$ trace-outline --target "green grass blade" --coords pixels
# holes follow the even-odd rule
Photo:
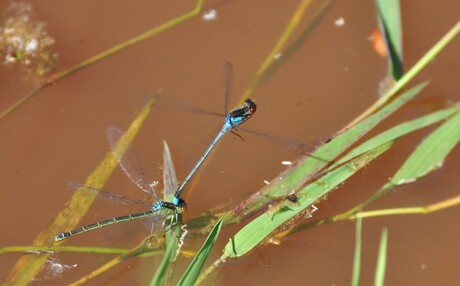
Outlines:
[[[167,243],[166,246],[166,250],[162,260],[156,271],[155,275],[152,279],[150,283],[151,286],[163,285],[162,281],[164,281],[167,274],[168,269],[172,261],[171,257],[174,257],[177,247],[172,243]]]
[[[419,129],[439,122],[439,121],[451,118],[449,121],[454,120],[452,124],[454,125],[459,124],[455,121],[456,114],[460,112],[460,106],[456,106],[437,111],[410,121],[405,122],[387,130],[363,143],[349,152],[331,167],[332,168],[337,165],[341,165],[350,160],[378,146],[387,142],[390,142]],[[347,219],[355,214],[366,206],[385,195],[395,188],[395,183],[387,183],[367,200],[344,213],[336,215],[333,217],[326,218],[301,225],[283,233],[276,235],[281,237],[291,233],[297,232],[317,225]],[[454,142],[450,143],[455,145],[456,140],[449,140]],[[373,212],[368,215],[378,215]],[[388,213],[385,211],[380,211],[380,213]],[[454,135],[453,133],[448,135]]]
[[[237,233],[226,246],[223,257],[237,257],[245,254],[256,246],[265,239],[276,229],[288,220],[301,212],[306,210],[309,206],[342,183],[361,168],[386,151],[391,147],[392,143],[388,143],[357,158],[337,168],[318,180],[306,187],[297,194],[298,199],[298,203],[292,203],[288,201],[280,203],[277,207],[273,208],[256,218]]]
[[[326,219],[323,221],[334,221],[346,219],[352,216],[357,212],[393,190],[397,186],[403,184],[410,183],[426,175],[437,168],[442,167],[443,162],[452,149],[457,145],[460,139],[460,111],[457,110],[458,106],[437,112],[409,122],[400,125],[409,128],[412,123],[422,123],[421,119],[437,118],[439,119],[447,115],[452,116],[448,120],[428,136],[415,150],[404,163],[402,167],[398,170],[391,180],[391,182],[386,184],[371,196],[371,197],[361,204],[344,213],[338,215],[333,219]],[[458,204],[457,199],[453,199],[427,208],[422,208],[394,209],[366,212],[365,217],[407,213],[428,213],[436,210],[454,206]],[[301,226],[297,231],[306,227]],[[451,111],[455,111],[455,113],[449,114]],[[365,216],[357,215],[360,218]]]
[[[171,202],[173,198],[175,190],[178,188],[178,183],[176,175],[174,166],[171,155],[168,145],[164,142],[163,164],[164,174],[164,190],[163,197],[164,201]],[[168,253],[171,256],[168,258],[171,263],[174,260],[178,250],[180,242],[179,239],[181,237],[182,231],[181,227],[182,223],[181,219],[181,215],[178,211],[174,217],[167,217],[168,221],[174,222],[171,226],[167,227],[166,233],[166,244],[167,250],[170,246],[172,249],[170,253]]]
[[[361,253],[362,245],[361,247],[362,239],[362,220],[363,219],[359,218],[356,221],[356,227],[355,236],[356,234],[355,243],[355,248],[354,257],[353,270],[352,281],[351,285],[354,286],[358,286],[359,284],[360,273],[361,261]]]
[[[166,142],[164,142],[163,163],[163,171],[164,169],[163,176],[164,188],[163,197],[164,201],[171,202],[173,198],[175,190],[178,188],[178,183],[173,162],[172,159],[169,147]]]
[[[376,271],[374,283],[375,286],[383,286],[384,284],[385,272],[386,268],[387,254],[387,250],[388,232],[386,228],[384,228],[382,232],[381,237],[378,256]]]
[[[391,179],[392,183],[396,185],[413,182],[415,180],[442,166],[443,162],[452,149],[457,145],[460,139],[460,112],[457,112],[455,115],[429,135],[415,150],[393,178]]]
[[[399,108],[405,103],[419,93],[426,85],[426,83],[422,83],[405,92],[399,97],[390,103],[375,114],[371,116],[339,135],[330,142],[323,145],[314,152],[312,157],[309,155],[305,157],[304,161],[298,164],[299,168],[295,169],[289,174],[282,175],[283,179],[279,187],[271,185],[266,188],[273,188],[273,191],[266,193],[272,196],[284,196],[292,190],[305,183],[309,178],[305,178],[305,173],[313,173],[317,170],[325,166],[328,162],[332,161],[360,138],[384,119]],[[307,166],[307,172],[301,169]],[[291,178],[296,180],[292,183],[290,182]],[[325,159],[322,161],[317,159],[315,158],[320,158]]]
[[[376,4],[378,12],[380,26],[381,32],[385,39],[387,51],[389,56],[393,78],[397,81],[402,77],[403,73],[402,30],[400,14],[400,5],[399,0],[376,0]]]
[[[340,165],[347,161],[368,151],[387,142],[392,141],[410,133],[425,127],[429,126],[438,122],[442,120],[445,120],[454,114],[460,111],[460,105],[452,107],[437,111],[421,117],[400,124],[383,132],[360,145],[349,152],[335,164]]]
[[[382,187],[363,203],[342,214],[337,216],[343,219],[348,217],[392,191],[397,185],[409,183],[413,182],[419,178],[426,175],[435,169],[440,167],[448,154],[457,144],[460,139],[460,131],[458,127],[460,123],[460,111],[453,109],[446,109],[444,115],[448,115],[451,110],[455,111],[447,121],[439,127],[426,138],[407,159],[402,166],[391,179],[391,181]],[[433,115],[441,115],[444,111],[440,111],[421,118],[428,118]],[[382,215],[388,215],[388,211],[377,211]],[[406,123],[413,123],[419,121],[417,119]],[[373,212],[373,215],[377,215],[377,212]]]
[[[407,91],[379,111],[342,133],[328,143],[324,144],[317,149],[312,155],[308,155],[298,161],[298,162],[281,174],[267,186],[260,191],[261,196],[257,197],[254,202],[246,199],[246,203],[253,203],[245,208],[246,213],[250,213],[253,209],[256,210],[262,205],[266,203],[273,197],[282,197],[287,195],[293,190],[297,189],[308,181],[331,161],[344,152],[347,148],[353,144],[384,119],[398,109],[405,103],[411,99],[421,91],[426,85],[426,83],[422,83]],[[316,159],[321,158],[321,160]]]
[[[206,260],[207,259],[216,240],[221,230],[222,224],[223,219],[221,218],[216,224],[213,228],[203,245],[189,266],[181,279],[178,284],[179,286],[186,285],[194,285],[197,280]]]
[[[178,187],[178,183],[170,151],[168,145],[164,142],[163,164],[164,174],[164,190],[163,197],[164,201],[171,202],[173,198],[174,194]],[[172,249],[169,259],[170,263],[174,260],[179,248],[180,242],[179,238],[181,237],[182,233],[181,224],[182,226],[182,219],[181,214],[178,210],[173,217],[168,217],[167,220],[173,224],[169,227],[166,227],[166,248],[171,247]]]
[[[164,201],[172,202],[175,192],[178,188],[178,183],[169,147],[165,141],[164,143],[163,163],[164,175]],[[170,258],[171,263],[174,260],[180,244],[179,238],[181,237],[182,233],[182,219],[181,214],[178,209],[176,213],[174,218],[170,216],[171,222],[174,221],[173,225],[171,227],[167,227],[166,236],[166,244],[172,244],[173,250],[172,255]]]
[[[166,232],[166,250],[162,260],[155,274],[150,283],[150,285],[161,285],[165,279],[167,275],[167,271],[171,263],[174,259],[178,249],[179,242],[177,237],[181,235],[174,232],[178,230],[180,231],[180,227],[178,228],[171,226]],[[171,155],[170,150],[166,142],[164,142],[163,162],[163,174],[164,188],[163,197],[164,201],[172,201],[173,196],[174,192],[177,188],[178,184],[172,159]]]

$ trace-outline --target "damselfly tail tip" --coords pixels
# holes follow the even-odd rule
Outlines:
[[[61,233],[59,234],[54,237],[54,241],[57,242],[61,241],[68,237],[66,234],[67,233]]]

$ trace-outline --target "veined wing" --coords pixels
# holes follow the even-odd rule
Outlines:
[[[120,167],[127,176],[138,188],[152,196],[155,200],[159,200],[157,196],[154,189],[156,184],[147,180],[145,173],[133,149],[132,148],[128,148],[123,157],[117,157]],[[106,131],[107,138],[110,146],[113,150],[117,142],[124,133],[123,130],[117,127],[108,127]]]
[[[69,189],[76,191],[81,190],[87,191],[94,192],[98,198],[124,205],[140,205],[147,208],[151,208],[151,205],[142,200],[132,198],[119,194],[99,189],[89,186],[82,184],[72,182],[68,184]]]

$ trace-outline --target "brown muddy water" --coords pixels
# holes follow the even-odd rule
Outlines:
[[[300,2],[296,1],[207,1],[204,10],[216,9],[218,18],[207,21],[200,16],[85,68],[49,86],[0,121],[1,153],[0,247],[29,245],[69,199],[72,193],[66,187],[69,182],[83,182],[109,150],[104,134],[107,125],[125,128],[155,91],[163,87],[163,97],[189,103],[220,113],[223,109],[223,64],[231,60],[234,70],[233,96],[229,106],[234,106],[284,29]],[[376,26],[376,13],[373,1],[336,1],[302,45],[252,96],[257,103],[258,111],[244,127],[308,142],[310,148],[329,138],[378,99],[379,87],[387,72],[387,61],[376,54],[369,38]],[[434,214],[372,218],[363,222],[362,286],[373,283],[379,239],[383,226],[389,229],[386,281],[386,285],[455,285],[460,279],[459,217],[460,208],[454,207]],[[242,258],[228,260],[204,284],[213,285],[349,285],[351,280],[356,223],[349,221],[314,228],[290,236],[279,245],[263,245]],[[45,30],[56,42],[49,49],[57,55],[56,71],[62,71],[98,53],[192,9],[194,1],[50,1],[30,2],[33,20],[46,23]],[[227,201],[256,192],[269,180],[285,169],[280,161],[296,159],[300,152],[251,135],[245,135],[244,143],[235,136],[227,136],[185,195],[189,206],[184,216],[185,221]],[[134,147],[150,178],[161,180],[163,139],[169,144],[179,180],[183,179],[220,128],[223,120],[155,107],[134,143]],[[366,199],[388,180],[414,148],[434,128],[427,128],[397,141],[393,149],[367,167],[317,205],[315,218],[326,217],[345,211]],[[398,123],[444,107],[459,101],[460,41],[456,38],[411,85],[429,79],[430,85],[411,102],[376,128],[375,134]],[[460,1],[402,1],[402,15],[405,65],[407,70],[459,20]],[[458,195],[458,175],[460,152],[456,147],[441,168],[421,180],[401,188],[373,204],[370,209],[427,205]],[[114,257],[100,254],[53,254],[34,284],[40,285],[68,285]],[[136,245],[150,232],[134,221],[71,238],[64,245],[82,246],[127,247]],[[147,285],[162,255],[154,259],[132,259],[92,280],[88,285]],[[0,106],[2,111],[37,86],[41,79],[23,67],[2,65],[0,69]],[[138,210],[98,200],[84,218],[81,225]],[[139,198],[144,197],[118,168],[106,186],[107,190]],[[208,263],[220,257],[224,245],[248,220],[239,225],[223,229]],[[0,277],[5,280],[21,254],[0,254]],[[293,36],[297,37],[318,10],[319,2],[313,2]],[[190,262],[189,258],[180,257],[176,263],[175,283]],[[7,11],[12,1],[1,1],[2,23],[12,14]],[[203,241],[189,240],[186,249],[197,250]]]

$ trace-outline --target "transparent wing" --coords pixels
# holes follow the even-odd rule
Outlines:
[[[72,182],[67,185],[70,190],[76,191],[80,190],[81,191],[88,191],[96,193],[97,198],[102,199],[123,205],[140,205],[151,209],[151,205],[142,200],[132,198],[119,194],[99,189],[89,186],[82,184]]]
[[[228,103],[229,97],[231,93],[233,81],[233,70],[231,62],[226,61],[224,66],[225,74],[225,78],[224,76],[225,81],[224,88],[225,88],[224,93],[224,114],[226,115],[228,112]]]
[[[199,114],[209,115],[221,117],[225,117],[225,114],[223,114],[216,112],[210,111],[185,101],[181,100],[180,101],[176,99],[169,97],[164,97],[159,99],[157,106],[161,106],[163,108],[167,110],[182,111]]]
[[[155,192],[154,188],[156,184],[147,180],[145,173],[137,158],[136,154],[132,148],[128,148],[128,149],[123,157],[117,157],[120,167],[127,176],[138,188],[152,196],[155,200],[159,200]],[[106,135],[110,146],[113,150],[117,142],[124,133],[124,131],[117,127],[108,127],[106,131]]]
[[[242,127],[238,127],[238,129],[240,129],[246,132],[266,139],[273,142],[286,146],[290,148],[301,150],[303,154],[311,157],[317,160],[328,163],[331,163],[331,161],[324,158],[317,157],[310,153],[306,152],[308,145],[306,144],[302,141],[296,139],[279,136],[278,135],[266,134],[262,132],[257,131],[248,129]]]
[[[238,127],[238,129],[242,130],[249,133],[269,140],[282,145],[286,146],[290,148],[299,149],[305,149],[307,146],[304,142],[291,138],[284,137],[276,135],[268,134],[261,132],[249,129],[247,129],[243,127]]]

